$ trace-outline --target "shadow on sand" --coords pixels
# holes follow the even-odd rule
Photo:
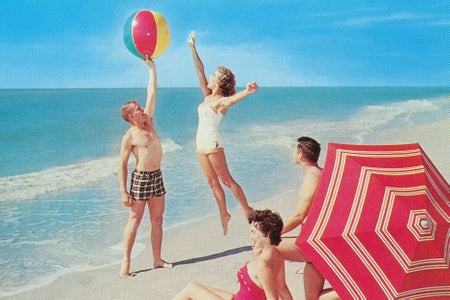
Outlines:
[[[182,265],[191,264],[209,260],[211,260],[236,254],[243,252],[249,251],[252,249],[251,246],[245,246],[237,248],[236,248],[213,254],[205,256],[193,258],[188,259],[175,262],[172,263],[174,268],[175,266]],[[130,273],[130,276],[136,276],[137,274],[155,270],[155,268],[148,268],[150,269],[145,269],[136,271]]]

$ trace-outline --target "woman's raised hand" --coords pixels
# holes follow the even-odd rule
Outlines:
[[[195,47],[196,33],[195,31],[191,31],[188,37],[188,41],[191,46],[194,47]]]

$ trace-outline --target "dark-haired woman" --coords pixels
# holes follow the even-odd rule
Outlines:
[[[235,294],[225,291],[195,283],[190,283],[178,294],[172,300],[183,300],[187,299],[200,300],[228,299],[239,300],[249,300],[282,299],[289,300],[293,299],[285,280],[285,272],[284,259],[277,249],[277,245],[281,242],[281,231],[283,227],[283,223],[279,215],[269,210],[256,210],[250,215],[249,220],[253,254],[253,258],[237,271],[237,276],[240,287],[239,291]]]

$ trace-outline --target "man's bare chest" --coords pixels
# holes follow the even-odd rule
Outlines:
[[[153,130],[145,131],[141,130],[135,134],[133,140],[133,145],[139,148],[151,148],[155,146],[153,145],[159,145],[160,143],[159,137],[155,131]]]

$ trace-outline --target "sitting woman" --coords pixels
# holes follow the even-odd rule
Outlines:
[[[254,257],[238,270],[237,276],[240,287],[239,291],[235,294],[225,291],[195,283],[190,283],[178,294],[172,299],[176,300],[187,299],[199,300],[203,299],[207,300],[218,299],[248,300],[279,299],[293,299],[285,280],[285,273],[284,260],[276,247],[281,242],[281,231],[283,227],[283,223],[281,218],[278,214],[268,210],[256,210],[249,216],[250,232],[252,243],[253,253]]]

